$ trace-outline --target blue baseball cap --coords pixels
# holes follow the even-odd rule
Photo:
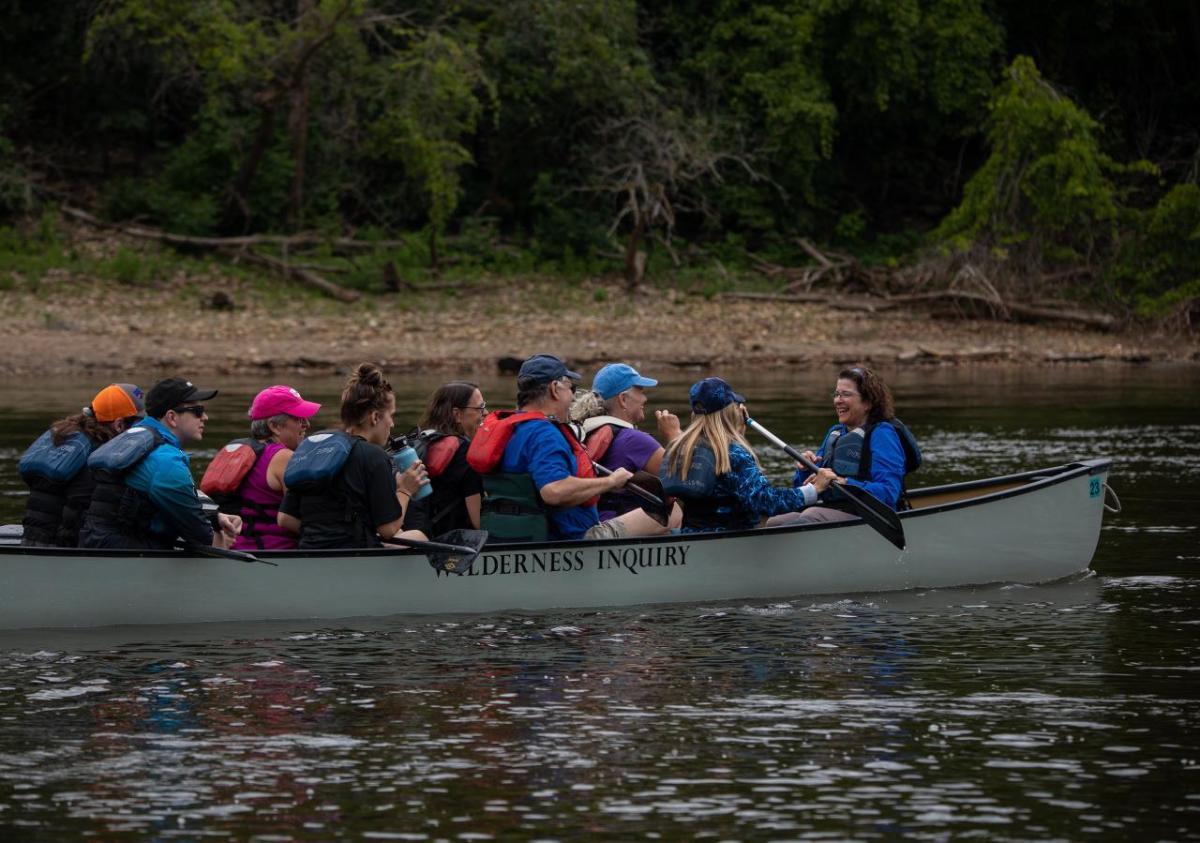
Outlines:
[[[605,400],[611,398],[635,386],[640,387],[652,387],[658,384],[657,380],[642,376],[631,366],[621,363],[614,363],[603,366],[595,375],[591,389],[602,396]]]
[[[523,362],[518,373],[518,380],[529,380],[548,383],[563,377],[579,381],[581,375],[568,369],[564,361],[556,356],[548,354],[535,354]]]
[[[708,414],[718,412],[731,404],[743,404],[746,400],[744,396],[734,391],[726,381],[718,377],[708,377],[693,384],[689,392],[689,396],[693,413],[698,414]]]

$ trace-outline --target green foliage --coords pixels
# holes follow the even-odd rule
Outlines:
[[[933,237],[961,250],[978,241],[1006,251],[1023,252],[1027,265],[1035,267],[1045,258],[1063,260],[1083,258],[1115,236],[1122,193],[1113,178],[1136,170],[1152,172],[1153,168],[1144,162],[1126,166],[1116,162],[1101,150],[1096,121],[1042,79],[1031,59],[1019,56],[1007,71],[1007,79],[991,102],[987,136],[991,152],[986,162],[966,184],[961,204],[945,217]]]
[[[1200,185],[1184,184],[1175,187],[1152,208],[1146,211],[1135,212],[1134,232],[1124,245],[1110,274],[1111,279],[1132,295],[1138,314],[1147,317],[1159,317],[1168,315],[1185,302],[1200,298]]]

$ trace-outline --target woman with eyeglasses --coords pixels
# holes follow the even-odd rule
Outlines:
[[[456,529],[479,529],[483,484],[482,477],[467,463],[467,454],[471,440],[488,412],[484,398],[477,384],[465,381],[453,381],[440,386],[431,397],[420,423],[420,431],[409,438],[428,470],[433,493],[411,505],[405,517],[405,529],[420,530],[433,537]]]
[[[250,420],[250,438],[234,440],[219,450],[200,483],[200,489],[216,501],[221,511],[241,515],[242,528],[232,547],[238,550],[286,550],[298,547],[295,535],[282,529],[277,523],[278,509],[285,492],[284,475],[290,460],[310,427],[310,419],[320,410],[320,404],[304,400],[298,391],[287,385],[274,385],[259,392],[253,400],[248,413]]]
[[[806,452],[806,456],[824,469],[831,469],[837,476],[837,482],[821,494],[820,505],[771,519],[768,526],[796,523],[846,520],[858,517],[849,507],[843,493],[836,487],[842,483],[858,486],[894,509],[906,508],[903,501],[905,475],[920,466],[921,454],[914,437],[895,416],[893,395],[880,376],[864,366],[854,366],[840,370],[833,393],[833,406],[838,422],[828,430],[817,453]],[[793,483],[797,488],[809,484],[811,475],[802,467],[796,473]]]
[[[823,468],[805,488],[775,488],[763,473],[756,456],[745,436],[746,400],[721,378],[709,377],[691,386],[690,396],[693,418],[688,427],[667,446],[660,472],[665,492],[676,497],[683,505],[683,532],[742,530],[758,527],[766,517],[798,510],[815,503],[819,493],[828,487],[834,474]]]

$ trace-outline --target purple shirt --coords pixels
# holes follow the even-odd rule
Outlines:
[[[608,469],[624,468],[634,473],[644,469],[647,462],[662,445],[650,434],[631,428],[622,428],[615,433],[612,443],[599,462]],[[601,509],[600,514],[601,522],[620,514],[615,511]]]

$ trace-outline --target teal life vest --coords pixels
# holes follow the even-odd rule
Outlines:
[[[497,472],[482,475],[483,495],[481,506],[480,528],[487,531],[489,542],[535,542],[546,541],[549,537],[549,526],[548,513],[530,474]]]

